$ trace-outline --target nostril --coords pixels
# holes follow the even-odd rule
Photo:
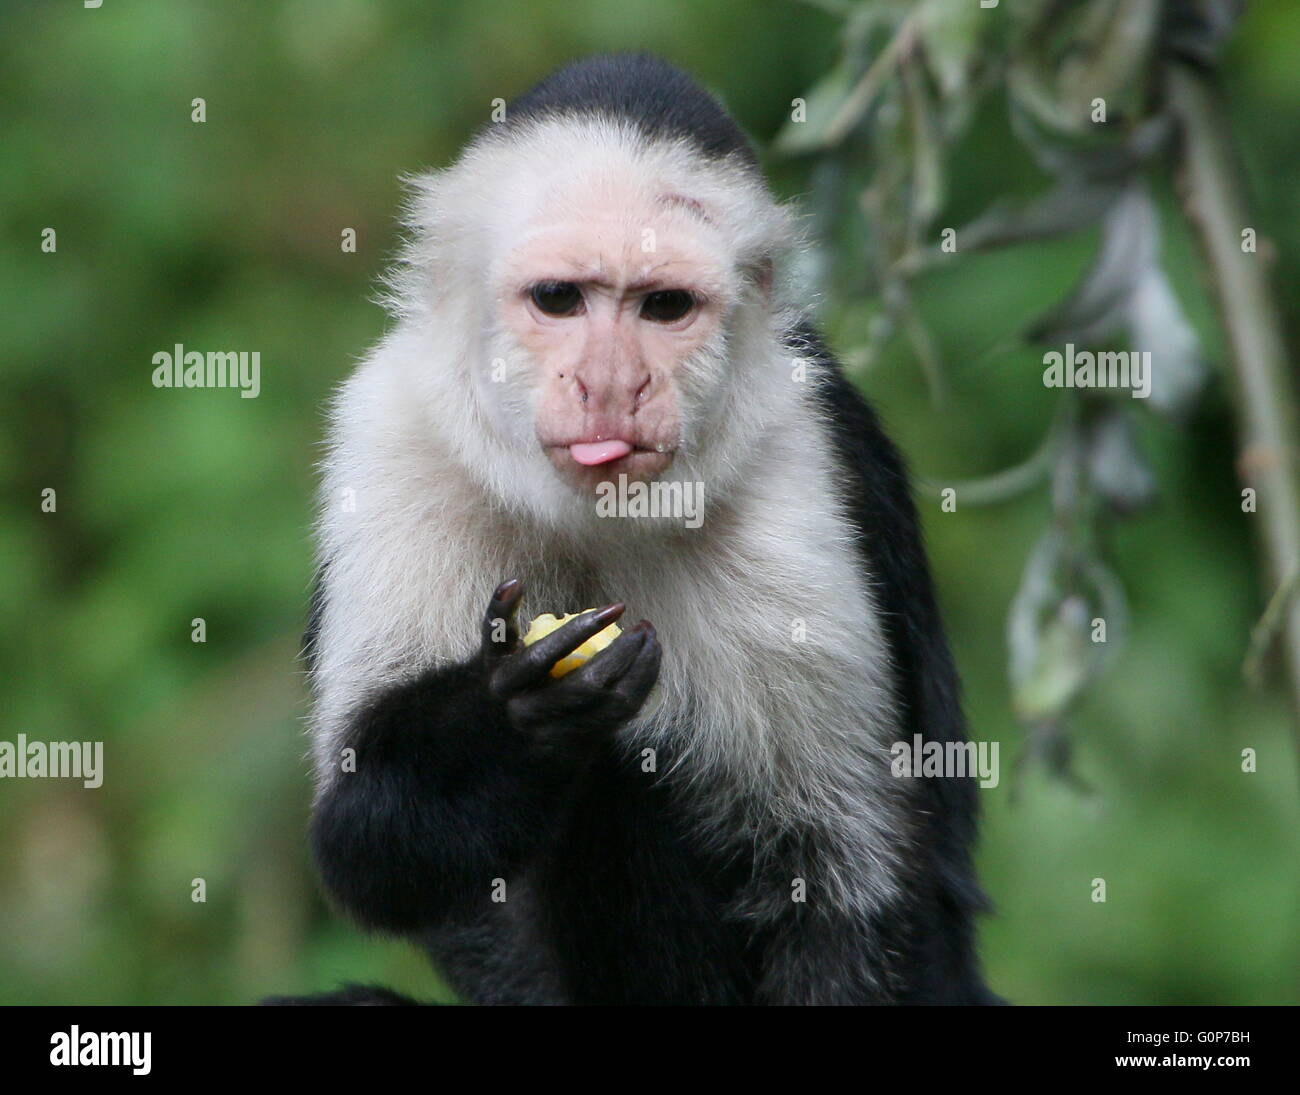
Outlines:
[[[633,413],[635,413],[643,401],[646,393],[651,383],[651,379],[648,375],[634,394],[633,405]]]
[[[581,402],[584,404],[588,403],[589,394],[585,385],[580,378],[575,378],[579,390]]]

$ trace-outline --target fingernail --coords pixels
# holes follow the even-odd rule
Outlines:
[[[494,599],[499,601],[505,599],[521,585],[520,579],[516,578],[512,578],[503,582],[498,586],[493,595]]]
[[[607,622],[617,618],[625,611],[626,605],[621,602],[616,602],[597,611],[594,618],[602,622]]]

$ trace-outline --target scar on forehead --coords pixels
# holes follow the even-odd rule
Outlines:
[[[712,226],[714,223],[707,213],[703,205],[696,199],[675,192],[671,192],[661,196],[658,200],[660,204],[684,208],[707,224]]]

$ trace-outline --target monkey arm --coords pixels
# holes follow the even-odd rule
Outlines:
[[[488,904],[494,879],[507,876],[525,861],[549,828],[549,821],[570,769],[562,754],[539,754],[507,718],[505,703],[490,694],[482,667],[475,661],[434,670],[380,695],[354,717],[349,741],[357,750],[356,772],[339,773],[316,807],[311,830],[313,850],[325,887],[350,914],[370,928],[409,932],[444,920],[454,912]]]
[[[312,823],[312,845],[325,887],[363,924],[384,930],[409,931],[427,927],[490,902],[495,878],[505,878],[527,861],[556,823],[565,790],[583,770],[597,743],[635,715],[657,676],[661,653],[652,627],[643,620],[578,670],[558,680],[549,677],[552,665],[621,615],[622,604],[583,614],[529,647],[521,646],[515,619],[524,587],[512,579],[496,589],[483,619],[481,653],[463,663],[435,669],[380,694],[353,716],[348,739],[356,751],[356,771],[336,773],[318,805]]]

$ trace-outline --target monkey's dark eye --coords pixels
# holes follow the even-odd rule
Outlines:
[[[692,294],[685,290],[663,290],[650,293],[644,298],[641,310],[641,317],[658,322],[672,322],[680,319],[687,315],[695,305],[695,300]]]
[[[537,308],[546,315],[561,317],[576,314],[580,308],[583,300],[579,287],[571,282],[543,282],[534,285],[530,291],[530,297]]]

